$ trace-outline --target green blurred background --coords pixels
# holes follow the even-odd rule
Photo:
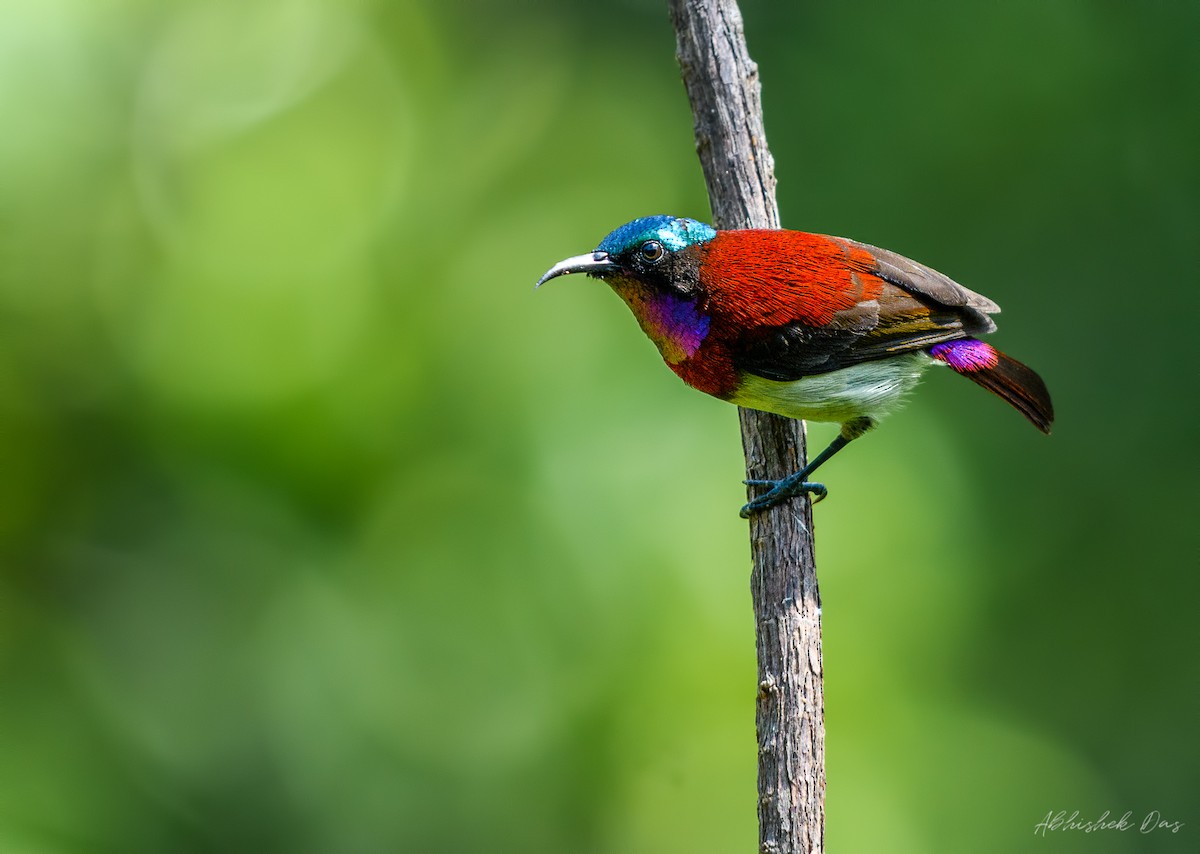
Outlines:
[[[533,294],[536,276],[635,215],[709,214],[664,3],[433,2],[4,0],[0,23],[0,852],[735,852],[755,849],[754,656],[736,410],[683,388],[605,287],[572,278]],[[1050,440],[972,385],[939,372],[897,416],[830,467],[831,499],[816,510],[827,672],[829,848],[849,852],[1198,850],[1200,769],[1195,319],[1200,208],[1200,5],[1193,3],[747,3],[750,50],[759,62],[785,224],[884,245],[936,266],[1005,306],[997,342],[1046,376],[1060,415]],[[1060,809],[1187,821],[1180,833],[1032,833],[1045,813]]]

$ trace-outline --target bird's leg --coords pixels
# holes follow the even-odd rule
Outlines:
[[[767,509],[805,492],[815,494],[814,504],[827,496],[827,489],[822,483],[808,482],[806,478],[848,444],[871,428],[875,424],[870,418],[862,417],[844,423],[838,436],[819,454],[800,471],[779,480],[744,480],[747,485],[771,486],[771,490],[745,504],[739,513],[742,518],[749,518],[752,514]]]

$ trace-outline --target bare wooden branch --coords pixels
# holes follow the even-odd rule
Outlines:
[[[813,552],[811,508],[807,495],[751,517],[752,593],[756,624],[759,685],[757,708],[760,849],[763,853],[822,852],[824,848],[824,718],[820,602]],[[773,163],[765,138],[757,67],[748,54],[737,0],[668,0],[677,38],[677,55],[694,116],[696,143],[708,188],[716,228],[779,227]],[[743,408],[740,416],[748,479],[778,479],[804,466],[806,453],[803,423]]]

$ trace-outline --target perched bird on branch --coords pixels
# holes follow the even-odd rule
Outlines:
[[[628,306],[669,367],[691,387],[738,405],[794,418],[841,423],[840,435],[802,470],[780,480],[747,482],[770,488],[741,509],[744,518],[805,492],[824,498],[826,487],[807,478],[833,455],[871,428],[912,389],[928,366],[941,363],[1007,401],[1040,430],[1049,434],[1054,415],[1049,393],[1038,373],[979,339],[997,328],[989,316],[1000,311],[995,303],[931,269],[892,252],[846,239],[786,230],[717,230],[693,219],[653,216],[628,222],[605,237],[594,252],[563,260],[545,273],[536,285],[565,274],[584,273],[607,282]]]

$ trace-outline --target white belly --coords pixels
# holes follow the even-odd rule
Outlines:
[[[915,386],[924,370],[935,361],[923,353],[913,353],[884,360],[867,362],[832,372],[810,376],[791,382],[773,380],[747,375],[731,401],[741,406],[772,412],[792,418],[843,423],[862,416],[877,419],[898,405],[905,394]]]

